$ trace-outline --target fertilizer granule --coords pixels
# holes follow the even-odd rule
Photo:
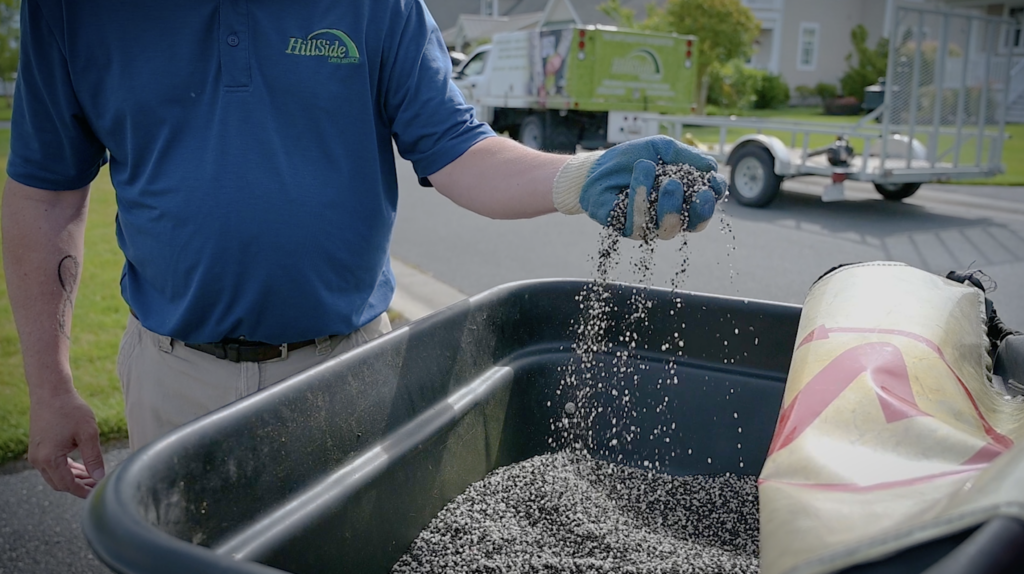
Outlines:
[[[582,454],[563,451],[497,469],[449,503],[420,535],[392,570],[393,574],[434,573],[629,573],[634,574],[707,573],[756,573],[758,569],[758,523],[756,478],[726,474],[676,477],[599,461]]]
[[[567,449],[497,469],[449,503],[425,529],[391,571],[395,574],[527,573],[730,574],[758,573],[758,509],[756,480],[753,476],[697,475],[678,477],[596,460],[578,451],[585,446],[606,454],[623,439],[627,447],[636,429],[628,423],[636,416],[629,391],[636,377],[627,359],[637,353],[637,335],[615,344],[606,337],[612,321],[626,320],[627,333],[646,324],[650,305],[642,290],[634,290],[626,310],[614,309],[608,283],[612,270],[618,265],[620,242],[626,221],[626,189],[622,193],[602,233],[596,261],[595,282],[580,294],[581,314],[573,347],[580,364],[565,367],[558,394],[565,394],[564,418],[552,421],[551,445]],[[708,187],[710,175],[688,166],[659,164],[649,203],[656,206],[660,189],[669,177],[681,180],[685,189],[681,227],[687,228],[688,210],[696,192]],[[651,210],[639,233],[640,253],[629,265],[642,284],[650,284],[657,233],[656,210]],[[606,445],[597,443],[590,431],[597,413],[590,399],[601,388],[613,395],[624,395],[602,414],[611,418],[613,432]],[[687,234],[683,232],[680,251],[682,260],[672,284],[677,288],[689,264]],[[621,349],[607,365],[600,357],[617,347]],[[659,468],[658,460],[644,462],[648,467]]]

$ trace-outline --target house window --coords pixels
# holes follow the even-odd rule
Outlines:
[[[1003,47],[1013,50],[1018,50],[1024,47],[1024,34],[1022,34],[1022,27],[1024,27],[1024,7],[1010,7],[1007,12],[1007,16],[1016,23],[1014,26],[1008,26],[1004,34]]]
[[[801,22],[799,30],[799,41],[798,48],[797,69],[803,71],[812,71],[816,69],[818,53],[819,33],[819,23],[813,23]]]

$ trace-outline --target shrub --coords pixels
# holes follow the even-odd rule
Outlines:
[[[879,78],[886,76],[889,47],[888,40],[884,38],[879,39],[874,48],[867,47],[868,32],[863,25],[858,24],[851,31],[851,40],[855,51],[846,56],[847,70],[840,80],[840,84],[844,96],[857,98],[859,102],[863,97],[865,88],[878,82]],[[856,54],[856,64],[853,62]]]
[[[765,72],[760,75],[755,90],[754,108],[759,109],[769,109],[782,107],[788,105],[790,98],[790,90],[788,84],[778,75]]]
[[[814,85],[813,91],[822,101],[823,106],[828,101],[837,97],[838,95],[838,88],[833,84],[822,82]]]
[[[922,87],[933,86],[935,82],[935,78],[939,48],[938,41],[925,41],[921,43],[918,76],[918,86]],[[895,76],[896,80],[908,84],[912,83],[912,77],[917,46],[916,42],[911,41],[900,46],[897,52]],[[947,47],[947,58],[954,60],[964,57],[963,51],[957,44],[951,43]]]
[[[789,87],[780,77],[761,70],[750,68],[740,61],[734,61],[725,65],[712,67],[709,74],[708,104],[721,108],[734,110],[755,108],[764,109],[779,107],[787,104],[790,98]]]
[[[804,99],[809,99],[818,95],[815,90],[816,89],[809,86],[804,85],[800,85],[793,88],[799,98]]]
[[[936,88],[932,86],[927,86],[918,90],[917,125],[928,125],[933,124],[936,101]],[[941,94],[941,107],[939,120],[942,125],[952,125],[957,122],[958,110],[961,104],[960,97],[960,91],[956,89],[942,89]],[[972,87],[965,90],[962,105],[962,120],[965,124],[974,125],[978,123],[981,111],[982,93],[981,88]],[[895,101],[897,109],[893,116],[894,120],[900,123],[910,122],[910,97],[897,97]],[[996,112],[998,101],[994,93],[990,91],[986,100],[985,123],[990,124],[996,122]]]
[[[738,61],[734,61],[720,66],[712,66],[709,72],[709,82],[708,103],[719,107],[733,109],[748,109],[753,106],[756,95],[756,90],[763,72],[750,68]]]
[[[822,103],[813,86],[801,85],[794,88],[795,96],[792,102],[799,106],[810,106],[819,105]]]

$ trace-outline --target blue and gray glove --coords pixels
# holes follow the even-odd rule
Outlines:
[[[711,175],[706,188],[689,190],[680,179],[670,179],[662,184],[658,192],[656,211],[657,237],[667,240],[684,230],[690,232],[700,231],[710,222],[716,203],[724,197],[728,184],[717,172],[718,166],[714,159],[691,147],[665,136],[654,136],[620,144],[605,151],[578,154],[568,161],[555,178],[553,192],[555,206],[560,212],[571,215],[585,213],[603,226],[610,226],[613,209],[623,193],[628,193],[626,219],[623,235],[635,239],[644,238],[643,225],[651,215],[651,202],[657,177],[657,161],[669,165],[682,164]]]

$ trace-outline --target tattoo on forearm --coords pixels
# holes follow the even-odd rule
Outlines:
[[[73,296],[75,287],[78,280],[80,265],[79,261],[74,255],[67,255],[61,259],[58,265],[58,277],[63,293],[63,299],[58,318],[58,325],[59,331],[66,339],[70,340],[70,325],[74,304],[74,300]]]

